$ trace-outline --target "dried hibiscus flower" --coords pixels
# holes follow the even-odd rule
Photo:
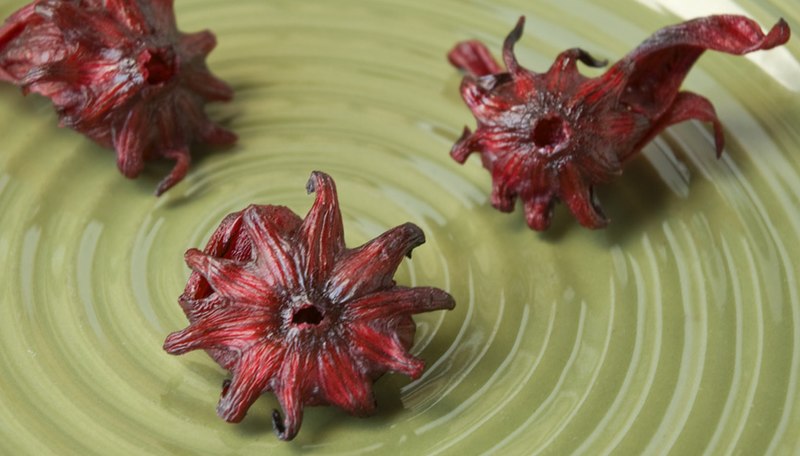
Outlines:
[[[623,165],[659,133],[670,125],[692,119],[710,122],[714,129],[717,155],[723,151],[722,128],[712,105],[706,98],[679,88],[688,71],[706,49],[739,55],[784,44],[790,37],[789,27],[782,19],[765,35],[754,21],[740,16],[720,15],[696,19],[661,29],[599,77],[587,78],[577,71],[577,61],[595,68],[605,66],[582,49],[574,48],[560,54],[546,73],[536,73],[519,66],[512,48],[522,35],[524,16],[507,37],[503,49],[504,71],[481,42],[469,41],[458,44],[448,55],[450,63],[468,73],[461,84],[461,95],[478,121],[476,132],[467,129],[451,150],[451,156],[462,164],[473,150],[480,153],[484,167],[491,172],[493,184],[491,200],[494,207],[505,212],[512,211],[517,197],[523,200],[527,224],[536,231],[549,228],[554,202],[563,201],[582,225],[592,229],[606,226],[608,221],[595,199],[593,186],[608,182],[621,174]]]
[[[125,177],[134,178],[140,174],[146,160],[161,157],[176,162],[170,174],[159,183],[156,193],[161,194],[184,178],[190,163],[189,146],[193,141],[225,146],[236,141],[236,135],[212,122],[206,115],[203,106],[210,101],[227,101],[233,97],[230,87],[212,75],[205,64],[205,57],[216,45],[215,37],[208,31],[185,35],[177,30],[172,0],[38,0],[13,13],[0,29],[0,79],[20,85],[25,93],[34,92],[50,98],[58,113],[61,125],[73,128],[102,145],[116,149],[118,167]]]
[[[285,421],[277,411],[273,412],[273,426],[281,439],[291,440],[300,428],[304,406],[331,404],[359,416],[370,415],[376,406],[371,383],[387,370],[419,378],[425,363],[408,353],[416,330],[411,314],[455,307],[451,295],[439,289],[426,287],[398,287],[391,277],[404,257],[425,240],[422,231],[410,222],[397,227],[356,249],[345,248],[342,220],[333,179],[324,173],[313,172],[307,190],[317,193],[315,202],[304,220],[284,206],[252,206],[228,216],[212,236],[204,252],[192,248],[184,255],[193,272],[179,301],[191,324],[185,329],[170,335],[163,346],[171,355],[203,348],[224,368],[232,372],[232,379],[224,383],[217,413],[228,422],[239,422],[262,392],[274,391],[286,416]]]

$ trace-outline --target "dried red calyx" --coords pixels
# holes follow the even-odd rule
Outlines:
[[[455,307],[451,295],[433,287],[398,287],[392,278],[401,260],[425,240],[422,231],[410,222],[397,227],[355,249],[345,247],[342,220],[333,179],[321,172],[313,173],[308,184],[308,192],[316,192],[316,200],[304,220],[284,206],[250,206],[243,211],[228,215],[212,236],[204,252],[191,248],[184,257],[193,271],[180,302],[191,326],[168,337],[163,348],[173,355],[203,348],[224,368],[232,372],[232,380],[225,383],[217,411],[226,421],[240,422],[253,402],[264,392],[274,391],[284,412],[285,420],[277,411],[273,413],[273,426],[281,439],[290,440],[299,432],[304,406],[332,404],[360,417],[373,413],[376,406],[371,383],[387,370],[418,378],[424,369],[424,362],[408,353],[416,329],[412,314]]]
[[[477,120],[477,129],[472,133],[467,127],[451,151],[451,157],[463,164],[471,152],[480,152],[483,165],[492,175],[493,186],[491,200],[494,207],[505,212],[512,212],[517,196],[523,201],[527,224],[534,230],[544,230],[549,227],[555,202],[563,201],[582,225],[594,229],[606,226],[608,221],[595,198],[593,186],[606,183],[621,174],[623,165],[659,133],[670,125],[692,119],[710,122],[714,129],[717,154],[721,154],[724,143],[722,128],[712,105],[705,97],[678,89],[689,70],[706,49],[739,55],[784,44],[790,37],[790,28],[782,19],[765,35],[754,21],[741,16],[720,15],[696,19],[661,29],[599,77],[587,78],[578,72],[577,61],[593,67],[603,67],[607,62],[598,61],[582,49],[572,48],[560,54],[546,73],[536,73],[519,66],[512,48],[522,35],[524,16],[507,37],[503,49],[505,72],[482,43],[473,40],[460,43],[448,54],[449,62],[468,73],[461,84],[461,94]]]
[[[204,60],[216,44],[215,36],[207,31],[187,35],[177,31],[172,0],[37,0],[12,14],[0,29],[0,79],[22,86],[24,93],[33,92],[50,98],[60,118],[60,125],[75,129],[102,145],[116,149],[118,169],[127,177],[134,178],[140,174],[147,159],[164,158],[175,162],[173,169],[161,182],[155,192],[159,195],[177,183],[186,175],[190,162],[189,145],[196,142],[228,146],[236,141],[236,135],[211,121],[204,112],[206,102],[231,100],[233,93],[229,86],[212,75]]]

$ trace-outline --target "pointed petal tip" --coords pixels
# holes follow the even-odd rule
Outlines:
[[[468,40],[456,44],[447,55],[448,62],[458,69],[476,77],[479,77],[503,72],[502,67],[498,64],[484,43],[476,40]]]
[[[440,310],[451,310],[455,308],[456,304],[454,297],[449,293],[445,291],[440,289],[434,288],[432,299],[436,308]]]
[[[320,186],[330,187],[335,189],[335,184],[331,176],[321,171],[316,170],[312,172],[306,185],[306,190],[308,194],[317,192]]]
[[[590,53],[581,48],[577,48],[577,57],[579,61],[590,67],[597,68],[601,68],[607,66],[609,62],[607,59],[599,59],[595,57]]]
[[[550,227],[553,211],[553,200],[547,201],[534,201],[525,205],[525,214],[527,225],[532,229],[540,232],[545,231]]]
[[[473,145],[470,139],[472,132],[469,128],[465,126],[461,136],[456,142],[451,149],[450,154],[453,159],[460,164],[464,164],[468,157],[473,151]]]
[[[425,235],[423,231],[420,227],[415,224],[411,222],[406,222],[399,227],[401,231],[403,237],[407,239],[409,248],[407,255],[415,248],[425,243],[426,241]]]
[[[508,71],[513,74],[518,73],[521,69],[514,54],[514,45],[519,41],[524,31],[525,17],[523,14],[519,19],[516,25],[507,36],[504,41],[502,54],[504,63],[505,63]]]
[[[184,254],[184,260],[188,267],[194,271],[199,271],[200,269],[204,269],[207,262],[206,259],[206,254],[200,250],[196,248],[189,248]]]
[[[179,355],[185,353],[181,349],[181,338],[184,331],[177,331],[168,335],[162,347],[165,352],[172,355]]]
[[[407,371],[403,373],[407,375],[412,379],[416,380],[420,378],[424,371],[425,367],[425,362],[417,358],[413,358],[414,362],[409,366]]]
[[[781,17],[778,22],[770,29],[765,39],[763,49],[769,49],[787,43],[791,36],[791,30],[787,22]]]
[[[276,434],[280,440],[286,441],[290,441],[294,439],[299,429],[292,423],[287,424],[283,419],[279,411],[277,410],[273,410],[272,415],[272,421],[273,429]]]

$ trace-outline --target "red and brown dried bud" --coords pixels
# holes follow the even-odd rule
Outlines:
[[[179,301],[191,324],[184,330],[169,335],[163,348],[173,355],[203,348],[224,368],[232,372],[232,379],[225,383],[217,411],[226,421],[239,422],[261,393],[272,391],[277,397],[286,418],[274,411],[272,424],[281,439],[291,440],[299,430],[305,405],[335,405],[356,416],[371,415],[376,406],[371,383],[387,370],[418,378],[424,369],[424,362],[408,353],[416,329],[412,314],[455,307],[451,295],[434,287],[398,287],[392,278],[403,258],[425,241],[422,230],[410,223],[398,226],[356,249],[347,249],[334,181],[324,173],[314,172],[307,187],[309,192],[316,192],[316,200],[304,220],[284,206],[250,206],[243,211],[229,215],[211,237],[204,251],[189,249],[184,257],[193,272]]]
[[[156,193],[161,194],[184,178],[190,163],[189,146],[195,142],[223,145],[235,143],[236,135],[211,121],[204,112],[206,102],[231,100],[233,93],[229,86],[212,75],[204,60],[216,43],[214,35],[207,31],[185,35],[176,29],[172,0],[37,0],[12,14],[0,29],[0,79],[19,85],[25,93],[34,92],[50,98],[60,118],[60,125],[75,129],[102,145],[116,149],[118,167],[125,177],[136,178],[148,159],[163,158],[176,162],[171,172],[159,185]]]
[[[505,40],[503,50],[504,72],[481,42],[469,41],[458,44],[448,55],[450,63],[468,73],[461,84],[461,94],[477,120],[476,132],[466,129],[451,151],[451,156],[462,164],[471,152],[480,152],[484,167],[492,174],[493,187],[491,201],[494,207],[505,212],[512,212],[517,196],[523,201],[527,223],[534,230],[546,230],[549,226],[555,201],[563,201],[583,227],[602,228],[609,222],[595,199],[594,186],[606,183],[622,173],[622,166],[658,134],[670,125],[692,119],[712,123],[714,130],[717,154],[721,154],[724,142],[721,125],[711,104],[705,97],[678,89],[689,70],[704,51],[708,49],[738,55],[779,46],[789,39],[790,29],[782,19],[765,35],[753,20],[739,16],[721,15],[700,18],[661,29],[599,77],[589,78],[578,73],[577,62],[600,68],[607,63],[597,60],[582,49],[572,48],[560,54],[546,73],[536,73],[519,66],[512,48],[522,35],[524,16]]]

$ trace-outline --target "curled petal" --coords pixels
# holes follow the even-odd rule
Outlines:
[[[185,176],[191,163],[191,157],[188,148],[182,147],[182,148],[166,150],[162,153],[165,158],[176,161],[169,174],[159,183],[155,193],[157,197],[162,194],[182,180]]]
[[[264,280],[237,262],[210,256],[196,249],[189,249],[184,256],[188,266],[203,276],[215,291],[223,297],[232,301],[258,304],[265,302],[265,297],[274,297],[273,291],[265,284]]]
[[[451,157],[459,163],[463,164],[471,153],[477,150],[480,138],[472,133],[472,131],[467,127],[465,127],[460,138],[456,142],[452,148],[450,153]]]
[[[390,371],[404,374],[414,379],[418,378],[422,373],[425,366],[423,361],[409,354],[407,350],[397,338],[378,330],[368,324],[356,323],[349,328],[360,343],[353,348],[366,358]]]
[[[269,386],[269,381],[279,369],[284,353],[277,345],[264,344],[245,352],[238,362],[233,372],[233,379],[224,389],[217,407],[217,414],[226,421],[234,423],[239,422],[244,418],[249,408]]]
[[[630,155],[619,157],[622,161],[626,160],[643,147],[662,131],[671,125],[693,119],[711,123],[713,127],[716,152],[718,158],[723,152],[725,140],[722,125],[717,116],[714,108],[710,101],[704,97],[687,91],[682,91],[677,96],[667,112],[653,125],[648,133],[633,149]]]
[[[523,97],[529,96],[535,92],[536,80],[534,75],[520,65],[517,60],[514,51],[514,45],[521,37],[524,29],[525,17],[521,15],[517,24],[504,41],[502,56],[505,64],[514,81],[514,88],[518,96]]]
[[[516,75],[520,72],[525,70],[519,65],[514,52],[514,46],[520,39],[524,31],[525,17],[521,16],[515,26],[505,39],[503,45],[502,57],[508,71],[511,75]]]
[[[546,76],[547,84],[547,90],[559,93],[563,92],[585,79],[578,71],[577,66],[577,62],[581,62],[591,67],[598,68],[603,67],[608,64],[607,60],[598,60],[586,51],[580,48],[573,48],[559,54],[559,55],[549,69]]]
[[[559,196],[569,208],[578,221],[585,227],[592,229],[604,228],[608,223],[608,220],[599,207],[594,198],[593,190],[590,185],[586,183],[580,172],[574,164],[565,164],[562,168],[559,176],[560,180],[560,185]]]
[[[448,53],[448,59],[451,64],[457,68],[470,74],[477,77],[501,73],[503,71],[501,67],[493,57],[487,47],[479,41],[472,40],[459,43]]]
[[[360,247],[350,252],[337,263],[332,275],[326,286],[326,293],[333,302],[345,302],[353,297],[370,293],[394,284],[392,277],[403,257],[409,255],[413,249],[425,242],[424,234],[420,228],[411,223],[406,223],[390,230]],[[375,260],[380,257],[380,261]]]
[[[450,309],[454,308],[455,302],[450,294],[440,289],[429,287],[417,287],[413,288],[397,287],[389,291],[374,293],[351,301],[348,306],[348,314],[359,320],[372,320],[392,317],[396,315],[409,315],[437,310]]]
[[[323,283],[328,277],[333,269],[335,260],[345,248],[343,224],[335,185],[333,179],[325,173],[314,171],[307,184],[308,193],[316,192],[316,198],[314,203],[305,218],[299,232],[299,240],[305,253],[302,269],[303,275],[308,282],[308,286],[314,287]]]
[[[712,50],[738,55],[760,50],[766,50],[785,43],[790,38],[790,29],[782,19],[765,35],[757,23],[745,17],[733,15],[715,15],[696,19],[664,28],[654,34],[613,67],[631,66],[632,71],[627,80],[622,101],[633,109],[655,120],[668,110],[676,96],[679,88],[686,75],[696,61],[705,50]]]
[[[283,366],[279,374],[280,378],[285,379],[274,390],[285,416],[283,416],[275,409],[272,415],[273,428],[280,439],[288,441],[293,439],[299,430],[302,422],[304,403],[303,399],[307,394],[307,386],[309,379],[313,378],[313,368],[310,361],[303,351],[297,350],[290,350],[284,359]]]

